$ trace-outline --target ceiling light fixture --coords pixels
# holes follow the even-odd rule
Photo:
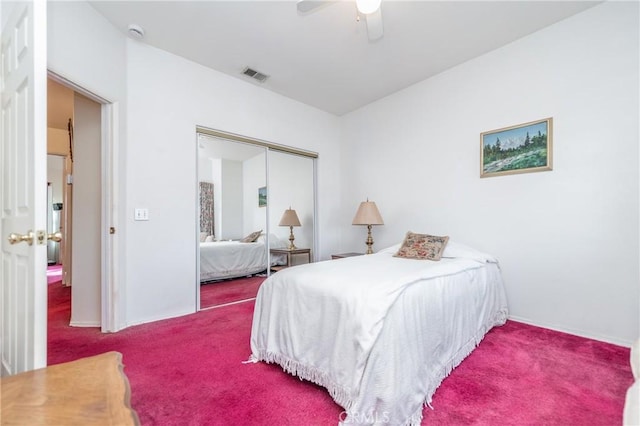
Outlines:
[[[384,31],[382,19],[382,10],[381,6],[382,0],[356,0],[356,4],[357,14],[356,19],[359,23],[363,16],[367,26],[367,35],[370,42],[378,40],[383,37]],[[337,2],[337,0],[298,0],[297,7],[299,14],[305,14]]]
[[[356,0],[356,5],[359,12],[366,15],[376,12],[380,8],[381,0]]]
[[[145,34],[145,30],[140,26],[135,24],[131,24],[128,28],[128,33],[130,37],[137,40],[141,40],[144,38]]]

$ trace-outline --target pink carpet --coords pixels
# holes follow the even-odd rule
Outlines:
[[[250,354],[249,339],[254,302],[248,302],[205,311],[179,318],[132,327],[118,333],[102,334],[96,328],[68,328],[70,289],[53,284],[50,289],[49,334],[49,363],[54,364],[113,350],[121,352],[132,391],[131,402],[143,425],[336,425],[343,408],[335,404],[324,389],[286,374],[278,366],[263,364],[241,364]],[[629,349],[509,321],[505,326],[492,330],[476,350],[445,380],[434,396],[433,409],[425,408],[423,425],[621,425],[624,395],[632,380],[628,359]]]
[[[255,298],[260,286],[266,277],[253,276],[253,277],[240,278],[203,284],[200,287],[201,309],[208,307]]]
[[[47,280],[48,284],[50,284],[58,282],[62,280],[62,265],[58,264],[54,264],[47,267]]]
[[[629,349],[510,321],[489,333],[478,347],[452,374],[435,394],[433,400],[434,410],[424,410],[425,420],[429,424],[460,424],[491,425],[500,423],[514,425],[622,425],[622,413],[625,393],[633,380],[629,364]]]

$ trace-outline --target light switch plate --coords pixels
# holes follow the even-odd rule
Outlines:
[[[134,212],[134,220],[137,221],[148,221],[149,219],[149,213],[147,208],[136,208]]]

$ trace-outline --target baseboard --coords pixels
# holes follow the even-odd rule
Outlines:
[[[71,320],[69,325],[73,327],[101,327],[101,323],[99,321],[93,322],[80,322]]]
[[[10,373],[8,369],[5,364],[4,359],[1,364],[0,375],[0,377],[6,377],[10,375]]]
[[[516,316],[510,315],[509,318],[514,321],[523,323],[534,326],[552,330],[577,336],[590,339],[625,347],[630,348],[633,342],[622,339],[613,338],[610,336],[604,336],[591,333],[580,330],[572,329],[534,321]]]
[[[168,319],[180,317],[193,314],[198,311],[189,311],[183,311],[168,313],[162,316],[156,316],[138,319],[132,321],[127,323],[122,329],[128,328],[134,326],[145,324],[152,322]]]

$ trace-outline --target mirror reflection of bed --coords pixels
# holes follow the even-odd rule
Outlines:
[[[255,231],[259,234],[256,240],[252,242],[253,232],[243,239],[228,241],[204,241],[200,243],[200,254],[201,308],[217,306],[255,298],[259,286],[268,274],[266,266],[268,261],[266,247],[280,246],[285,247],[285,243],[280,241],[275,235],[270,235],[267,244],[267,235],[260,231]],[[271,265],[277,265],[283,264],[282,257],[272,256]]]
[[[269,274],[287,265],[286,255],[270,253],[270,249],[286,249],[289,244],[290,228],[278,225],[284,211],[294,204],[302,225],[295,228],[296,246],[312,249],[314,230],[314,166],[312,158],[272,150],[267,147],[200,133],[198,137],[198,182],[200,194],[198,230],[200,309],[255,299],[259,287]]]

